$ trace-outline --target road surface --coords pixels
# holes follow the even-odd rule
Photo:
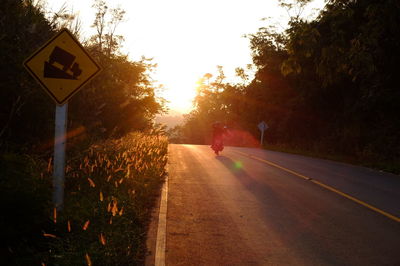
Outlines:
[[[194,145],[169,145],[169,170],[165,232],[159,230],[159,235],[165,236],[165,250],[159,248],[156,255],[162,258],[161,263],[168,265],[400,265],[400,177],[340,163],[257,149],[226,147],[220,156],[215,156],[208,146]]]

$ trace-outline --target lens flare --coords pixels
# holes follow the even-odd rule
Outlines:
[[[241,161],[238,161],[234,162],[234,165],[235,169],[240,169],[244,166],[243,165]]]

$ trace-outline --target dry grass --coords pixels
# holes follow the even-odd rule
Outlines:
[[[94,145],[78,157],[68,162],[66,172],[65,203],[64,210],[58,214],[51,210],[52,228],[43,231],[43,236],[47,238],[50,244],[49,252],[43,255],[43,264],[72,265],[141,265],[144,259],[146,230],[154,200],[164,179],[168,143],[165,137],[151,136],[135,133],[120,140]]]

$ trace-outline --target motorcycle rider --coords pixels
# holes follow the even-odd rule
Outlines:
[[[212,127],[213,129],[213,136],[211,149],[212,148],[215,152],[217,156],[221,150],[222,151],[224,147],[223,146],[223,137],[225,134],[227,130],[226,128],[221,122],[217,121],[218,122],[213,123]]]

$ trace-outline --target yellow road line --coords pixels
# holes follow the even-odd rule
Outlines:
[[[395,221],[400,222],[400,218],[397,217],[384,211],[377,208],[365,202],[353,197],[334,188],[330,186],[324,184],[318,181],[314,180],[309,180],[312,182],[331,191],[336,193],[359,204],[383,215]]]
[[[236,152],[243,155],[262,162],[282,170],[290,173],[305,180],[313,182],[313,183],[333,192],[342,196],[359,204],[391,219],[397,222],[400,222],[400,218],[393,215],[382,210],[367,203],[338,190],[330,186],[318,181],[306,176],[300,174],[296,172],[271,162],[264,159],[259,158],[250,154],[245,153],[237,151],[234,152]]]
[[[306,180],[310,180],[312,179],[308,177],[300,174],[289,169],[283,167],[271,162],[254,156],[249,154],[241,153],[243,152],[238,152],[251,158],[265,163],[280,169],[290,173],[294,175],[304,179]]]

